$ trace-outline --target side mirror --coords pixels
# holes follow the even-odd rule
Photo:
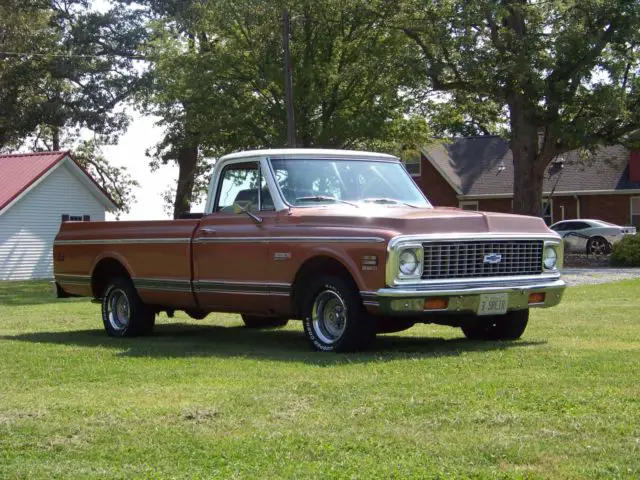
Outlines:
[[[235,201],[232,206],[234,214],[240,214],[249,212],[251,208],[251,202],[247,201]]]
[[[252,203],[249,201],[237,201],[239,202],[234,202],[233,207],[233,212],[236,214],[245,214],[251,218],[257,225],[263,222],[263,219],[254,214],[250,210]]]

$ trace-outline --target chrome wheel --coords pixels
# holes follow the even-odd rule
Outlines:
[[[592,238],[589,242],[589,253],[597,255],[602,255],[607,253],[608,248],[608,244],[606,240],[597,236],[596,238]]]
[[[314,332],[323,343],[331,345],[337,342],[341,338],[345,331],[347,322],[347,308],[342,298],[334,290],[324,290],[318,294],[313,304],[312,311],[312,323]]]
[[[107,303],[107,312],[106,312],[108,320],[112,328],[117,331],[125,330],[129,326],[130,318],[130,313],[131,309],[129,300],[125,292],[119,289],[114,289],[109,293],[109,297]]]

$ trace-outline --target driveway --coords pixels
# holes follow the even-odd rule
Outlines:
[[[568,285],[594,284],[607,283],[629,279],[640,278],[640,268],[566,268],[562,270],[562,279],[566,281]]]

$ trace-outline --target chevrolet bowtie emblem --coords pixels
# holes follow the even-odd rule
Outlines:
[[[484,256],[484,263],[489,264],[497,264],[501,262],[502,260],[502,255],[497,253],[491,253]]]

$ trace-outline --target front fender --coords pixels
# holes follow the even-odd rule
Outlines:
[[[347,270],[356,284],[359,290],[365,290],[381,288],[384,286],[384,281],[386,258],[386,243],[375,246],[370,245],[346,246],[316,246],[306,251],[299,268],[311,259],[319,257],[329,257],[343,265]],[[367,266],[363,271],[362,256],[377,256],[377,268],[374,270]]]

